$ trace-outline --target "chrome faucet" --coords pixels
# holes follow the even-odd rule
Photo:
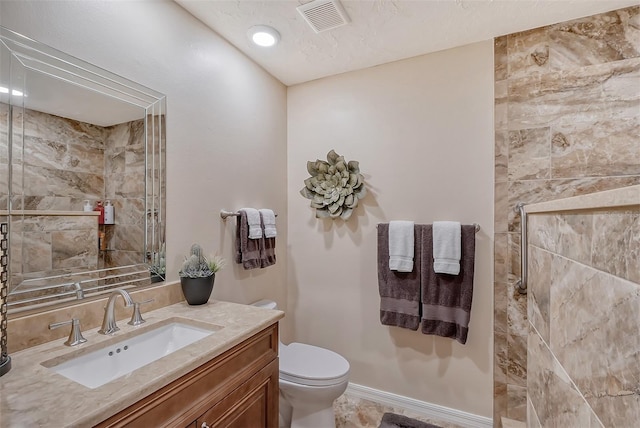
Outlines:
[[[87,338],[86,340],[81,333],[80,320],[76,318],[72,318],[71,320],[61,322],[53,323],[49,325],[49,329],[52,330],[65,325],[73,325],[68,339],[64,344],[68,346],[75,346],[87,342]]]
[[[76,292],[76,297],[79,301],[80,300],[84,298],[84,292],[79,282],[74,282],[76,283],[70,284],[74,289]]]
[[[112,334],[119,330],[116,324],[115,315],[115,301],[119,295],[122,295],[125,303],[125,307],[132,306],[134,303],[129,294],[126,290],[122,289],[114,289],[111,293],[106,306],[105,309],[104,317],[102,326],[98,333],[107,335]]]

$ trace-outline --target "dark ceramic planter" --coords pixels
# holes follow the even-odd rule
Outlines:
[[[152,273],[150,276],[151,283],[155,283],[164,281],[164,279],[161,275],[155,274]]]
[[[207,303],[212,292],[214,284],[215,274],[210,275],[212,276],[195,278],[181,277],[181,285],[183,294],[186,300],[189,305],[201,305]]]

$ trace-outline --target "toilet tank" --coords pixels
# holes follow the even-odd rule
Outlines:
[[[273,309],[277,309],[277,305],[275,301],[269,300],[260,300],[251,304],[251,306],[262,307],[262,308]]]
[[[268,309],[277,309],[277,305],[275,301],[264,299],[252,303],[249,305]],[[279,337],[278,342],[279,348],[280,350],[287,347],[288,345],[283,344],[280,338]]]

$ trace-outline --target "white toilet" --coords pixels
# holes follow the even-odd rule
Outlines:
[[[300,343],[292,343],[288,345],[279,342],[279,380],[280,398],[279,402],[280,418],[280,428],[335,428],[335,417],[333,409],[333,401],[343,394],[347,387],[350,367],[348,361],[340,355],[327,349]],[[276,303],[268,300],[260,300],[252,305],[276,310]]]

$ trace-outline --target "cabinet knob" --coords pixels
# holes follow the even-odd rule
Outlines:
[[[201,428],[210,428],[209,425],[208,426],[206,422],[203,422],[201,426]]]

